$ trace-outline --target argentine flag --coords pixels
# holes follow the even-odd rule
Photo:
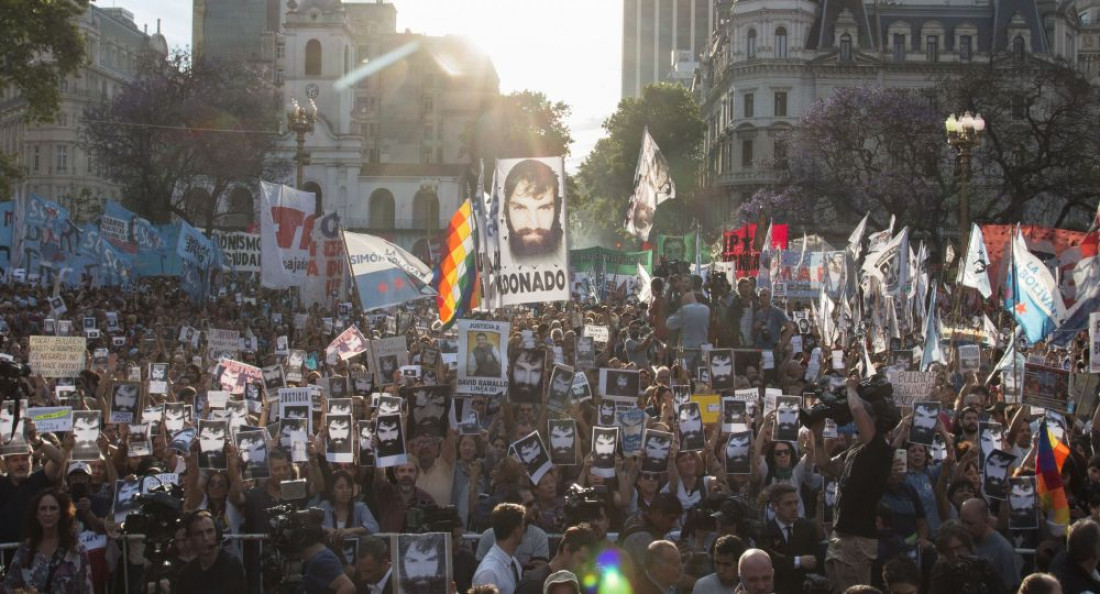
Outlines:
[[[1011,260],[1006,278],[1004,307],[1014,316],[1030,345],[1048,337],[1061,323],[1065,315],[1065,306],[1060,292],[1051,273],[1039,259],[1030,253],[1018,228],[1011,243]]]

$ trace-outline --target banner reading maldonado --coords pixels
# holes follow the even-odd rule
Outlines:
[[[499,208],[498,223],[501,234],[500,260],[496,283],[504,305],[563,300],[569,300],[566,210],[562,157],[522,159],[503,159],[497,161],[494,190]]]

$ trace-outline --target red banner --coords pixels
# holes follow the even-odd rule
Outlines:
[[[1059,256],[1062,279],[1066,279],[1066,270],[1070,271],[1068,280],[1072,280],[1072,267],[1080,257],[1080,247],[1087,233],[1042,226],[1029,225],[1019,227],[1030,251],[1045,263]],[[990,281],[995,293],[1002,284],[1007,263],[1003,257],[1015,225],[982,225],[981,227],[990,263]],[[966,246],[960,246],[960,253],[964,255]]]
[[[754,245],[758,226],[754,223],[747,224],[736,230],[726,231],[724,235],[724,242],[723,261],[735,261],[738,277],[746,276],[755,277],[758,269],[760,252],[755,250]],[[774,224],[772,228],[772,250],[786,250],[788,245],[788,226],[784,224]],[[761,226],[762,232],[766,233],[767,229]]]

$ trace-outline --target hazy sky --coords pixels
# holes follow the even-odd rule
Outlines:
[[[467,36],[491,57],[499,74],[502,92],[529,89],[544,92],[550,99],[564,101],[574,109],[568,121],[575,141],[569,163],[574,169],[603,134],[601,124],[614,110],[620,97],[621,38],[622,0],[392,0],[398,11],[398,28],[434,35],[453,34]],[[121,6],[133,12],[138,26],[146,25],[154,32],[159,17],[170,47],[190,46],[192,0],[97,0],[100,7]]]

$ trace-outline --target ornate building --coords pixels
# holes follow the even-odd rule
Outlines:
[[[695,92],[707,125],[701,185],[712,194],[716,220],[732,221],[737,206],[762,186],[775,181],[775,173],[760,165],[763,158],[786,154],[780,137],[814,101],[828,97],[833,89],[863,84],[916,89],[932,87],[942,76],[958,69],[959,64],[1063,60],[1079,65],[1078,41],[1085,30],[1074,2],[1047,0],[897,0],[870,2],[855,0],[717,0],[717,25],[695,80]],[[1100,58],[1099,36],[1092,34],[1093,52]]]
[[[46,123],[26,124],[23,119],[24,101],[13,88],[0,88],[0,150],[15,156],[26,172],[20,186],[26,191],[56,201],[70,209],[74,216],[87,217],[100,209],[104,199],[117,198],[118,186],[100,177],[92,158],[80,148],[79,134],[84,108],[114,98],[126,82],[134,78],[141,58],[147,51],[167,56],[167,43],[159,31],[151,35],[137,28],[130,12],[122,8],[102,8],[92,3],[78,21],[78,26],[86,41],[86,62],[77,72],[61,81],[61,100],[55,121]]]

